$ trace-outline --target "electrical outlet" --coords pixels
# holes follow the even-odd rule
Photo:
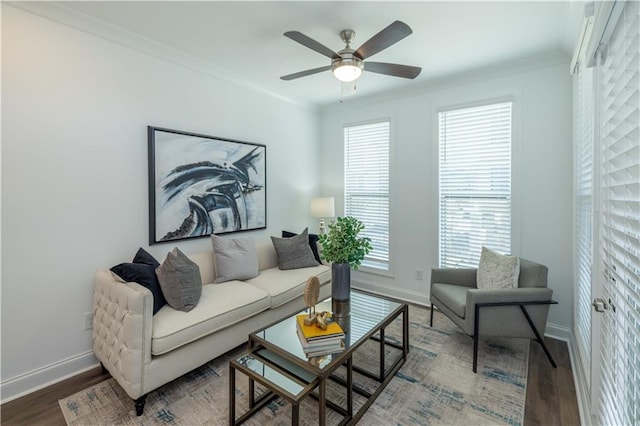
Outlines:
[[[415,279],[418,280],[423,280],[424,276],[424,270],[422,269],[416,269],[415,272]]]
[[[93,328],[93,313],[91,312],[89,312],[84,314],[84,330],[89,330]]]

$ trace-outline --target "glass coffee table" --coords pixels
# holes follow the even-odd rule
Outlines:
[[[328,408],[339,413],[342,417],[340,424],[355,424],[362,416],[404,363],[409,351],[409,324],[407,304],[382,297],[351,290],[351,315],[337,320],[345,332],[344,350],[327,356],[308,358],[305,354],[296,331],[296,315],[292,315],[249,335],[248,352],[230,361],[229,425],[237,425],[243,423],[275,398],[282,397],[292,405],[292,424],[297,426],[299,419],[299,405],[308,395],[318,400],[318,422],[325,426]],[[238,370],[249,378],[249,410],[236,418],[236,374]],[[354,356],[366,343],[373,341],[376,346],[373,372],[371,366],[355,365]],[[342,405],[330,400],[327,395],[327,384],[330,380],[345,389],[346,397]],[[402,315],[401,336],[386,336],[387,327],[395,321]],[[316,305],[316,312],[331,311],[331,298]],[[373,391],[366,389],[359,380],[378,384]],[[362,403],[354,414],[354,393],[358,394]],[[256,398],[255,382],[266,389]],[[386,353],[388,348],[395,348],[396,359],[386,359],[392,355]]]

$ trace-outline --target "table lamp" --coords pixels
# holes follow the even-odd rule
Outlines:
[[[331,217],[335,217],[334,204],[334,197],[317,197],[311,199],[311,205],[310,205],[312,217],[320,219],[319,231],[320,235],[325,233],[325,225],[324,218]]]

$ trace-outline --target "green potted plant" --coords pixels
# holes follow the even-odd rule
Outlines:
[[[350,216],[336,218],[336,222],[329,224],[327,233],[319,235],[319,242],[322,247],[321,259],[331,263],[332,273],[332,308],[334,312],[334,316],[341,317],[349,314],[350,282],[350,269],[358,269],[364,258],[372,249],[369,237],[357,237],[364,228],[364,224],[359,220]]]

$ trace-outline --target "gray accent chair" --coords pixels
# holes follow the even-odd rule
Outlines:
[[[548,268],[543,265],[520,258],[520,273],[517,288],[501,289],[478,289],[476,282],[477,268],[432,268],[430,293],[431,311],[430,325],[433,326],[433,310],[435,306],[473,339],[473,372],[477,373],[478,336],[491,336],[535,339],[542,347],[548,359],[555,369],[556,364],[544,343],[542,336],[545,329],[550,305],[558,303],[552,300],[553,291],[547,287]]]

